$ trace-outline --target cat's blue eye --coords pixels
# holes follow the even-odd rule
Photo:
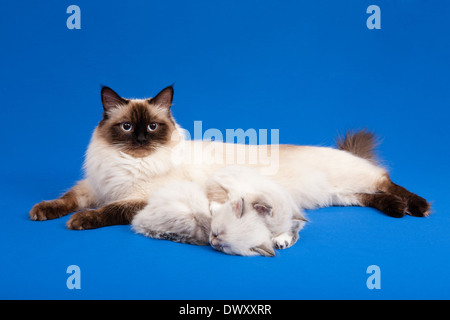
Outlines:
[[[123,122],[122,124],[121,122],[121,126],[122,130],[127,132],[131,131],[133,127],[131,123],[127,122]]]
[[[155,131],[157,129],[158,125],[157,123],[153,122],[148,125],[148,130],[151,131]]]

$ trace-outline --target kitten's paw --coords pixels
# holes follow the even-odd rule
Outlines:
[[[94,229],[99,227],[99,221],[98,212],[95,210],[84,210],[86,211],[75,212],[67,222],[66,225],[68,229],[75,230],[79,230]]]
[[[431,212],[430,204],[423,198],[417,195],[414,195],[408,199],[407,209],[406,213],[412,216],[421,217],[427,217]]]
[[[65,204],[62,200],[58,199],[56,200],[48,201],[44,201],[37,204],[33,206],[33,207],[29,213],[30,219],[36,221],[41,221],[58,218],[68,214],[69,213]]]
[[[272,241],[275,248],[280,249],[285,249],[295,244],[298,238],[298,234],[297,236],[289,232],[284,232],[277,236],[272,238]]]

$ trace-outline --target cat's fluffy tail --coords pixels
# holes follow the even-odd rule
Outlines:
[[[366,159],[375,163],[378,163],[377,158],[375,153],[375,149],[377,145],[377,139],[374,133],[373,133],[365,129],[358,131],[349,131],[343,136],[338,136],[336,139],[336,144],[338,149],[347,151],[359,157]]]

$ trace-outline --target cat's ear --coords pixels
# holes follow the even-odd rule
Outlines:
[[[155,97],[146,100],[151,104],[161,106],[165,108],[170,109],[172,103],[174,91],[173,86],[168,86],[158,93]]]
[[[230,203],[233,212],[237,218],[241,218],[244,210],[244,200],[245,199],[241,198],[240,199],[233,201]]]
[[[265,216],[271,216],[272,214],[272,207],[266,203],[262,201],[257,201],[253,203],[253,207],[260,215]]]
[[[105,113],[114,108],[115,108],[120,105],[127,104],[128,100],[121,97],[114,91],[110,88],[105,86],[103,86],[101,90],[101,96],[103,107]]]
[[[262,245],[249,249],[259,255],[267,257],[271,257],[275,256],[275,251],[274,251],[272,246],[270,246],[267,244],[262,244]]]

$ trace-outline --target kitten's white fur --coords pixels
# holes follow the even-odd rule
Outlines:
[[[263,218],[258,215],[255,210],[245,204],[245,200],[239,199],[232,201],[228,201],[212,210],[212,215],[210,241],[212,247],[227,254],[249,256],[258,255],[271,256],[275,255],[272,242],[272,235]]]
[[[302,222],[298,230],[302,228],[304,224],[304,218],[303,213],[288,192],[282,187],[269,178],[261,175],[255,170],[241,166],[230,166],[215,172],[207,182],[207,186],[210,184],[218,184],[228,192],[229,199],[244,198],[246,205],[254,203],[268,203],[272,208],[273,213],[266,217],[266,222],[271,233],[275,236],[292,229],[292,220],[295,219]]]
[[[137,232],[151,237],[198,244],[212,244],[214,248],[229,254],[246,255],[274,255],[272,247],[285,248],[295,243],[298,237],[298,232],[304,225],[304,218],[294,201],[284,189],[268,178],[260,175],[252,169],[238,166],[233,166],[219,170],[210,177],[206,184],[206,188],[213,187],[217,185],[228,191],[229,200],[222,204],[215,202],[209,203],[206,195],[207,191],[198,184],[190,181],[175,181],[153,192],[148,200],[148,204],[144,209],[137,213],[132,222],[133,229]],[[255,204],[269,206],[268,214],[257,212]]]
[[[134,217],[132,221],[132,229],[138,233],[155,238],[172,237],[171,240],[175,240],[197,244],[204,245],[208,244],[209,232],[209,226],[211,222],[211,216],[209,208],[209,202],[206,196],[205,191],[199,184],[185,180],[180,181],[174,181],[152,193],[148,200],[148,204],[139,212]],[[174,236],[180,237],[175,239]]]

